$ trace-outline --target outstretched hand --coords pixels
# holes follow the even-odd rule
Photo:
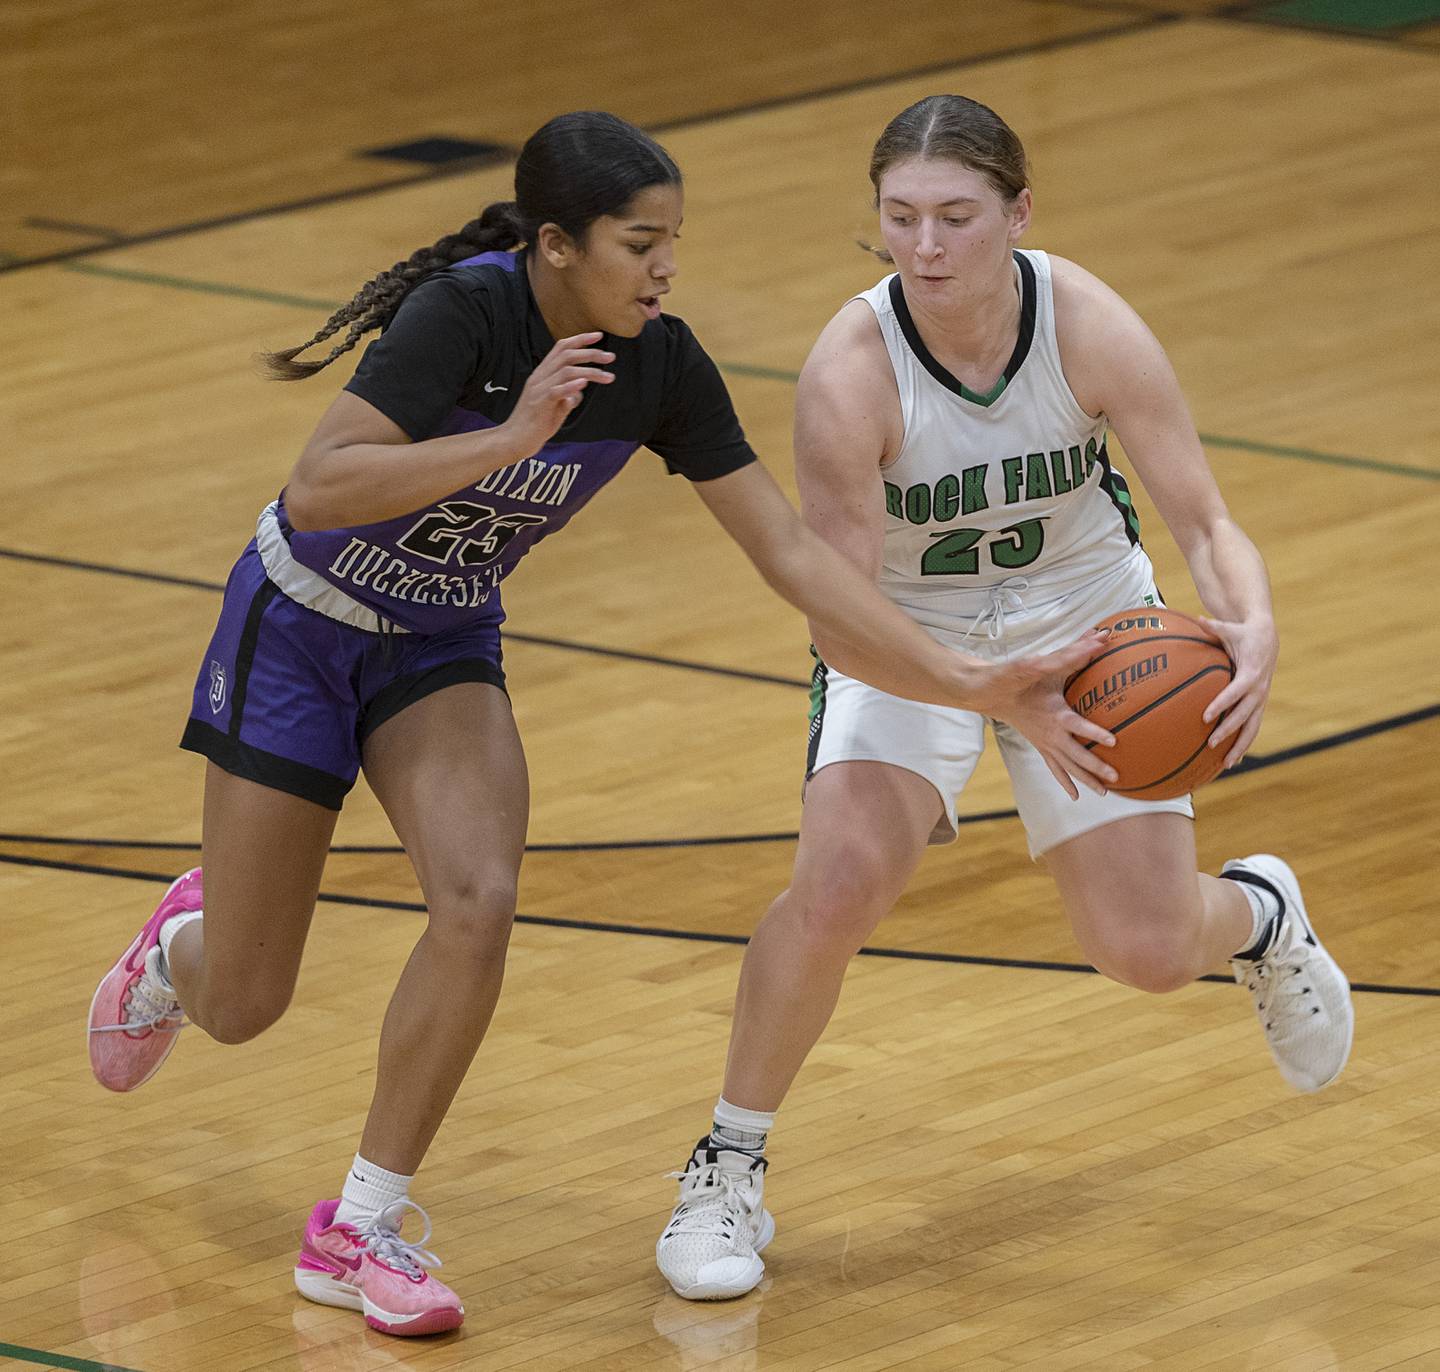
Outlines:
[[[614,361],[616,354],[594,347],[604,336],[599,332],[588,332],[558,341],[529,377],[514,410],[502,426],[514,435],[517,445],[526,455],[538,452],[558,430],[568,414],[576,407],[587,384],[610,384],[616,377],[600,365]]]
[[[1002,720],[1016,729],[1037,749],[1053,776],[1072,799],[1078,799],[1077,779],[1100,795],[1119,778],[1098,749],[1114,747],[1114,736],[1070,709],[1063,696],[1063,682],[1093,657],[1104,644],[1106,636],[1093,630],[1069,646],[1047,653],[997,664],[978,708],[991,718]]]

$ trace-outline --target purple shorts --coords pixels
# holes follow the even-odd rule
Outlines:
[[[191,713],[180,746],[205,756],[225,771],[338,811],[359,772],[364,741],[373,730],[407,706],[440,689],[461,682],[485,682],[504,690],[499,613],[438,635],[378,633],[352,627],[291,601],[267,576],[253,541],[231,570],[218,623],[197,680]]]

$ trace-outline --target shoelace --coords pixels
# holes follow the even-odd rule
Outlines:
[[[1279,977],[1272,976],[1272,968],[1263,959],[1244,969],[1236,969],[1235,978],[1256,998],[1257,1011],[1274,1013],[1273,997],[1278,993],[1296,997],[1311,995],[1312,989],[1308,983],[1299,982],[1304,973],[1303,965],[1296,963],[1279,964],[1275,969],[1280,973]],[[1265,1028],[1268,1033],[1274,1026],[1274,1018],[1265,1020]],[[1311,1014],[1321,1013],[1318,1004],[1311,1004]],[[1268,999],[1258,999],[1268,991]]]
[[[115,1024],[94,1026],[92,1032],[133,1032],[151,1028],[157,1032],[177,1032],[188,1023],[181,1015],[178,1001],[152,980],[147,969],[131,984],[121,1008],[121,1021]]]
[[[1021,594],[1029,589],[1028,579],[1021,577],[1009,577],[991,589],[989,603],[975,616],[959,643],[964,643],[984,625],[988,639],[994,642],[1003,636],[1006,612],[1017,612],[1025,609]]]
[[[726,1171],[715,1162],[704,1166],[665,1174],[669,1178],[678,1179],[682,1182],[681,1199],[666,1233],[715,1233],[734,1222],[735,1216],[731,1211],[738,1208],[748,1215],[749,1207],[739,1194],[741,1181],[748,1182],[749,1175]]]
[[[358,1231],[360,1242],[372,1256],[416,1278],[424,1276],[424,1269],[443,1266],[438,1257],[422,1246],[431,1238],[433,1230],[428,1214],[422,1207],[408,1198],[402,1198],[381,1210],[370,1228]],[[410,1243],[400,1238],[399,1227],[407,1208],[418,1213],[425,1229],[417,1243]]]

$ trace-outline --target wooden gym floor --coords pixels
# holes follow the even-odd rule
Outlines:
[[[1,6],[0,449],[3,453],[0,854],[8,977],[2,1010],[0,1364],[184,1372],[494,1369],[1323,1369],[1440,1368],[1440,936],[1435,919],[1440,738],[1440,634],[1433,605],[1439,512],[1440,5],[1309,0],[1257,6],[1115,0],[697,7],[406,3],[9,0]],[[688,214],[675,304],[725,368],[751,439],[786,483],[793,377],[824,320],[878,270],[853,244],[868,229],[866,153],[884,121],[916,97],[950,89],[994,104],[1025,138],[1036,169],[1035,245],[1078,259],[1123,291],[1170,348],[1226,496],[1269,560],[1285,647],[1253,765],[1198,797],[1204,863],[1265,848],[1290,856],[1326,939],[1356,985],[1357,1043],[1345,1077],[1317,1098],[1290,1093],[1272,1068],[1244,995],[1217,976],[1164,999],[1120,989],[1083,968],[1045,876],[1027,862],[1001,769],[988,764],[965,800],[961,841],[936,852],[853,971],[838,1014],[779,1118],[770,1191],[779,1226],[763,1288],[736,1304],[690,1305],[669,1294],[650,1257],[679,1166],[717,1091],[742,940],[785,879],[797,822],[808,665],[803,620],[769,594],[686,488],[647,453],[508,585],[510,680],[534,778],[533,824],[507,984],[493,1030],[416,1186],[469,1319],[459,1337],[396,1342],[293,1295],[288,1271],[307,1207],[336,1188],[359,1135],[382,1009],[420,924],[414,878],[363,784],[345,811],[293,1011],[258,1042],[226,1050],[191,1030],[160,1078],[131,1097],[109,1097],[89,1079],[80,1028],[95,980],[196,850],[201,762],[174,747],[227,569],[349,366],[289,389],[259,382],[250,354],[301,339],[368,275],[506,195],[509,149],[562,108],[608,107],[659,132],[688,174]],[[1146,537],[1172,602],[1197,608],[1175,549],[1152,514]]]

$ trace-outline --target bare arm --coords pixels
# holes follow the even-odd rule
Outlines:
[[[614,361],[614,355],[592,347],[602,335],[593,333],[560,340],[531,375],[510,418],[493,429],[414,441],[396,424],[361,397],[342,391],[322,418],[295,465],[286,488],[286,511],[295,529],[311,530],[373,523],[417,510],[496,470],[535,454],[556,431],[589,383],[609,384],[615,378],[596,364]]]
[[[975,708],[994,669],[980,660],[946,650],[891,603],[866,576],[804,523],[772,477],[758,462],[725,476],[696,484],[695,489],[720,524],[745,551],[772,589],[807,615],[813,628],[862,638],[871,645],[869,652],[847,658],[845,668],[886,692],[934,703]]]
[[[1210,469],[1175,373],[1160,343],[1136,313],[1114,292],[1074,264],[1054,259],[1056,314],[1066,375],[1078,400],[1089,412],[1107,413],[1130,461],[1180,548],[1202,601],[1213,617],[1206,622],[1220,635],[1236,664],[1236,676],[1205,713],[1209,721],[1227,715],[1211,736],[1212,747],[1230,740],[1225,766],[1238,764],[1258,733],[1279,652],[1267,572],[1259,551],[1232,518]]]

